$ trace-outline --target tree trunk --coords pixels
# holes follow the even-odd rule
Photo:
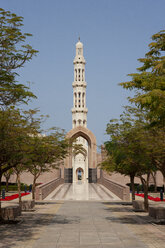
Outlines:
[[[163,176],[163,182],[164,194],[165,192],[165,165],[162,169],[161,167],[161,172]]]
[[[154,181],[154,192],[157,193],[157,185],[156,176],[156,172],[151,173],[152,176]]]
[[[0,198],[2,198],[1,191],[1,184],[2,174],[0,172]],[[2,208],[1,204],[1,200],[0,202],[0,222],[2,219],[2,213],[1,206]]]
[[[8,192],[8,188],[9,182],[10,177],[6,177],[6,192]]]
[[[132,192],[132,201],[135,200],[135,190],[134,179],[134,175],[130,175],[130,179]]]
[[[149,207],[148,200],[148,185],[147,187],[146,183],[143,184],[144,190],[144,207],[147,212],[148,210],[148,205]]]
[[[145,211],[148,211],[148,205],[149,207],[148,198],[148,189],[149,179],[150,173],[148,173],[147,176],[147,180],[145,180],[141,175],[140,177],[144,190],[144,205]]]
[[[165,195],[165,176],[163,176],[163,183],[164,193]]]
[[[35,191],[36,179],[37,179],[35,175],[33,179],[32,192],[32,199],[35,200]]]
[[[21,201],[22,203],[21,198],[21,184],[20,177],[20,173],[17,173],[17,183],[18,187],[19,201],[19,205],[21,208]]]

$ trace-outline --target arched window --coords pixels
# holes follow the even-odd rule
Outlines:
[[[75,81],[77,81],[77,69],[75,69]]]
[[[74,98],[75,108],[77,105],[77,93],[74,93]]]
[[[84,69],[82,69],[82,81],[84,81]]]
[[[85,107],[85,93],[83,93],[82,96],[82,107]]]
[[[78,81],[80,81],[80,74],[81,70],[79,68],[78,70]]]

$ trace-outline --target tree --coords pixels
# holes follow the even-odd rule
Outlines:
[[[30,142],[29,147],[30,148],[29,152],[29,156],[30,162],[28,166],[28,170],[33,176],[32,197],[34,200],[35,198],[35,193],[36,181],[41,174],[54,168],[54,169],[59,168],[59,163],[68,153],[68,147],[69,143],[65,138],[65,134],[62,130],[54,129],[55,130],[48,135],[32,135],[29,141]]]
[[[16,177],[17,187],[19,198],[19,206],[22,207],[21,192],[21,181],[20,177],[21,173],[25,171],[26,169],[26,165],[24,164],[18,164],[17,166],[13,168],[14,173],[15,171]],[[23,163],[23,160],[22,161]]]
[[[109,171],[113,171],[118,172],[125,175],[129,175],[131,183],[132,189],[132,199],[135,199],[134,182],[134,178],[135,176],[140,178],[144,188],[144,197],[145,209],[148,210],[148,189],[149,177],[151,172],[156,170],[155,165],[152,163],[151,150],[149,143],[150,139],[150,131],[146,128],[148,124],[145,120],[145,116],[142,112],[132,108],[127,108],[128,112],[125,113],[121,116],[119,121],[115,120],[111,120],[109,124],[108,122],[106,133],[110,135],[110,141],[105,143],[105,148],[109,156],[108,156],[107,160],[102,163],[102,168]],[[134,116],[130,116],[133,112]]]
[[[139,73],[128,74],[132,77],[132,81],[121,83],[120,84],[124,88],[132,90],[135,89],[136,93],[134,97],[129,100],[135,103],[139,107],[148,110],[148,116],[150,120],[152,125],[156,125],[164,127],[165,121],[165,58],[164,54],[165,50],[165,31],[160,31],[152,36],[153,41],[149,45],[149,52],[145,54],[145,58],[140,58],[139,61],[144,64],[138,69]]]
[[[10,105],[15,104],[19,102],[26,102],[31,97],[35,97],[33,93],[29,91],[29,87],[28,87],[23,84],[19,84],[16,79],[19,75],[16,69],[23,67],[25,63],[31,60],[33,56],[37,54],[37,51],[32,48],[29,44],[26,44],[26,38],[33,35],[26,33],[22,33],[21,28],[23,25],[23,17],[17,15],[8,11],[3,10],[5,9],[0,8],[0,107],[4,108]]]
[[[21,164],[25,163],[28,154],[26,153],[28,144],[29,134],[32,129],[28,122],[26,117],[25,116],[21,114],[20,110],[16,109],[13,108],[15,107],[11,107],[4,110],[0,110],[0,192],[1,190],[1,179],[3,174]],[[1,215],[1,204],[0,206],[0,217]]]
[[[165,129],[163,128],[152,127],[152,129],[150,129],[150,141],[149,145],[151,150],[151,154],[153,165],[154,163],[157,168],[157,170],[158,170],[162,173],[164,182],[164,189],[165,187]]]

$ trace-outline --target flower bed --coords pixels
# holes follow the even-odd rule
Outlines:
[[[161,201],[159,197],[153,197],[148,195],[148,199],[153,201],[157,202]],[[144,198],[144,194],[143,193],[139,194],[136,193],[135,195],[139,196]],[[162,200],[165,201],[165,199]]]
[[[4,197],[6,198],[4,199],[0,198],[0,201],[10,201],[18,198],[19,196],[19,194],[15,194],[13,195]],[[31,193],[29,193],[21,193],[21,197],[27,195]]]

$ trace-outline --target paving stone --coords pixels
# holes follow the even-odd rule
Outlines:
[[[47,206],[43,212],[33,213],[33,219],[29,212],[27,214],[27,218],[13,229],[13,226],[9,229],[0,226],[0,232],[4,240],[3,245],[0,241],[0,248],[59,248],[127,248],[165,248],[165,227],[161,226],[157,227],[147,222],[142,218],[145,217],[146,213],[135,213],[131,211],[122,212],[123,206],[118,203],[113,203],[113,205],[100,202],[81,201],[81,202],[69,201],[65,201],[56,212],[53,208],[56,206]],[[117,213],[114,209],[118,209]],[[126,219],[128,221],[122,221]]]

